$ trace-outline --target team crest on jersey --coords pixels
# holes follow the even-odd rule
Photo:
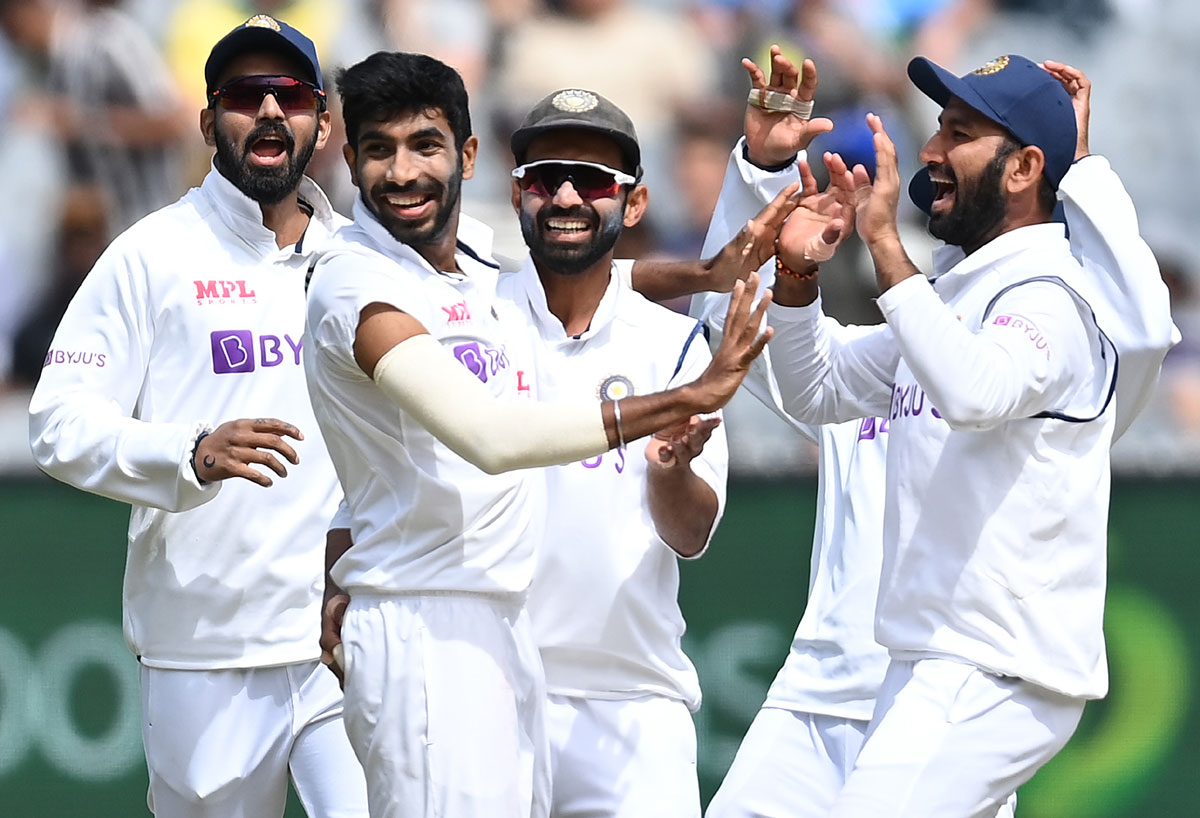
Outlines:
[[[593,93],[579,89],[569,89],[556,94],[551,101],[552,106],[558,110],[570,113],[582,113],[593,110],[598,104],[598,99]]]
[[[251,27],[268,28],[277,32],[281,31],[280,25],[273,17],[263,14],[259,14],[253,16],[246,20],[242,27],[247,28]]]
[[[621,375],[611,375],[602,380],[598,388],[598,395],[601,401],[618,400],[635,395],[635,391],[632,382],[628,377]]]
[[[1008,55],[999,57],[972,71],[973,75],[989,75],[997,73],[1001,71],[1009,65],[1010,61],[1010,57]]]

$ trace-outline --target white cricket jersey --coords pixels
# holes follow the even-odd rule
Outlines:
[[[677,601],[679,579],[677,555],[656,533],[647,498],[646,439],[583,461],[545,468],[548,500],[546,530],[528,603],[550,694],[606,699],[630,698],[652,693],[683,701],[692,711],[699,707],[700,691],[695,669],[680,645],[685,626]],[[540,401],[603,400],[655,392],[693,381],[712,359],[698,323],[644,299],[615,273],[585,333],[568,337],[562,323],[548,308],[544,290],[533,262],[527,259],[521,271],[501,276],[499,294],[520,307],[534,351],[535,387]],[[724,505],[728,455],[724,428],[718,425],[700,455],[690,463],[694,472],[713,488],[719,503],[714,531]]]
[[[299,194],[315,211],[302,241],[280,250],[274,234],[263,225],[260,207],[214,170],[178,202],[142,219],[114,240],[78,290],[59,327],[30,407],[31,445],[39,465],[52,476],[83,489],[132,504],[124,591],[124,632],[131,648],[147,666],[174,669],[206,669],[278,665],[316,659],[325,532],[340,495],[307,395],[301,361],[305,278],[311,256],[341,222],[318,187],[305,178]],[[198,432],[231,419],[275,416],[299,427],[306,440],[290,441],[301,461],[267,489],[238,478],[201,487],[189,463]]]
[[[807,602],[786,659],[767,694],[765,706],[866,721],[871,717],[877,692],[890,658],[886,650],[875,641],[874,624],[881,558],[888,420],[873,417],[817,426],[801,423],[784,411],[779,389],[769,365],[772,345],[752,365],[743,387],[803,435],[819,445],[817,512],[812,544]],[[779,172],[763,171],[745,160],[740,141],[731,154],[721,193],[701,256],[713,255],[786,186],[800,177],[796,165]],[[713,344],[719,340],[729,302],[728,294],[704,293],[693,298],[691,313],[713,329]],[[774,260],[760,268],[759,294],[774,286]],[[869,330],[831,326],[829,330],[851,335]]]
[[[333,565],[332,578],[349,592],[388,593],[436,591],[523,594],[531,580],[544,511],[541,473],[530,469],[490,476],[459,456],[395,404],[355,362],[353,346],[362,308],[376,302],[391,305],[413,316],[497,397],[509,401],[528,394],[529,372],[503,330],[495,302],[496,268],[489,263],[490,247],[471,247],[460,241],[456,261],[463,273],[435,271],[415,250],[395,240],[358,199],[353,223],[337,233],[316,267],[309,286],[307,371],[313,404],[351,512],[353,547]]]
[[[1109,475],[1108,452],[1115,417],[1111,399],[1117,357],[1080,294],[1088,284],[1058,224],[1040,224],[1007,232],[953,266],[932,285],[917,275],[889,289],[878,300],[888,324],[845,343],[826,329],[818,302],[803,308],[770,307],[770,321],[776,328],[772,366],[791,413],[813,423],[877,414],[890,419],[883,559],[875,636],[895,657],[952,656],[997,674],[1015,676],[1068,695],[1094,699],[1108,689],[1102,630]]]

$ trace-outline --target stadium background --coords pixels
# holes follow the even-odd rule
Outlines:
[[[573,83],[602,91],[631,112],[642,137],[652,204],[648,224],[624,237],[623,254],[689,257],[697,252],[730,144],[738,132],[746,82],[736,60],[780,41],[794,58],[812,54],[821,68],[818,113],[834,117],[839,129],[814,146],[866,159],[860,122],[864,110],[881,111],[908,162],[932,127],[936,110],[909,89],[902,67],[911,53],[928,54],[961,73],[1007,51],[1072,62],[1095,80],[1092,146],[1120,171],[1138,207],[1141,226],[1170,283],[1184,342],[1168,359],[1162,384],[1147,413],[1115,449],[1107,623],[1113,689],[1107,700],[1089,705],[1080,732],[1064,752],[1021,793],[1021,818],[1193,818],[1200,813],[1197,674],[1200,651],[1200,503],[1200,307],[1200,246],[1194,239],[1200,180],[1193,135],[1200,131],[1200,107],[1186,78],[1200,76],[1200,6],[1191,0],[0,0],[0,522],[0,817],[143,816],[146,779],[137,718],[137,667],[121,638],[120,601],[127,508],[59,485],[36,473],[29,458],[25,411],[49,336],[65,302],[109,236],[151,206],[172,200],[206,172],[209,155],[195,134],[202,60],[216,38],[252,13],[275,13],[315,37],[327,72],[382,47],[430,52],[461,68],[471,91],[474,126],[483,141],[479,173],[463,187],[465,209],[496,227],[499,250],[519,254],[521,241],[507,201],[506,133],[537,97]],[[813,450],[754,403],[736,398],[727,413],[734,474],[726,516],[709,555],[683,567],[682,605],[690,626],[686,644],[700,671],[706,701],[698,716],[702,786],[710,797],[784,655],[804,603],[815,489]],[[828,306],[846,319],[873,321],[870,271],[850,246],[822,276]],[[344,213],[353,199],[335,138],[312,170]],[[101,127],[107,115],[134,107],[146,118],[133,136]],[[906,238],[916,259],[926,251],[915,219]]]

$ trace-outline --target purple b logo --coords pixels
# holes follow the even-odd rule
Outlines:
[[[210,336],[213,361],[213,371],[217,374],[242,373],[254,371],[255,367],[253,333],[247,330],[213,331]]]

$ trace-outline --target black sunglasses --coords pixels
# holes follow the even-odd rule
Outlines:
[[[602,164],[582,161],[550,160],[540,160],[519,166],[513,170],[512,174],[520,189],[541,196],[554,196],[564,182],[571,181],[576,192],[582,199],[596,199],[616,196],[622,186],[636,184],[637,180],[634,176]]]
[[[326,93],[313,84],[293,77],[278,75],[253,75],[236,79],[212,92],[209,97],[209,108],[218,104],[225,110],[247,113],[258,111],[267,94],[273,95],[280,109],[288,115],[313,111],[324,111],[326,103]]]

